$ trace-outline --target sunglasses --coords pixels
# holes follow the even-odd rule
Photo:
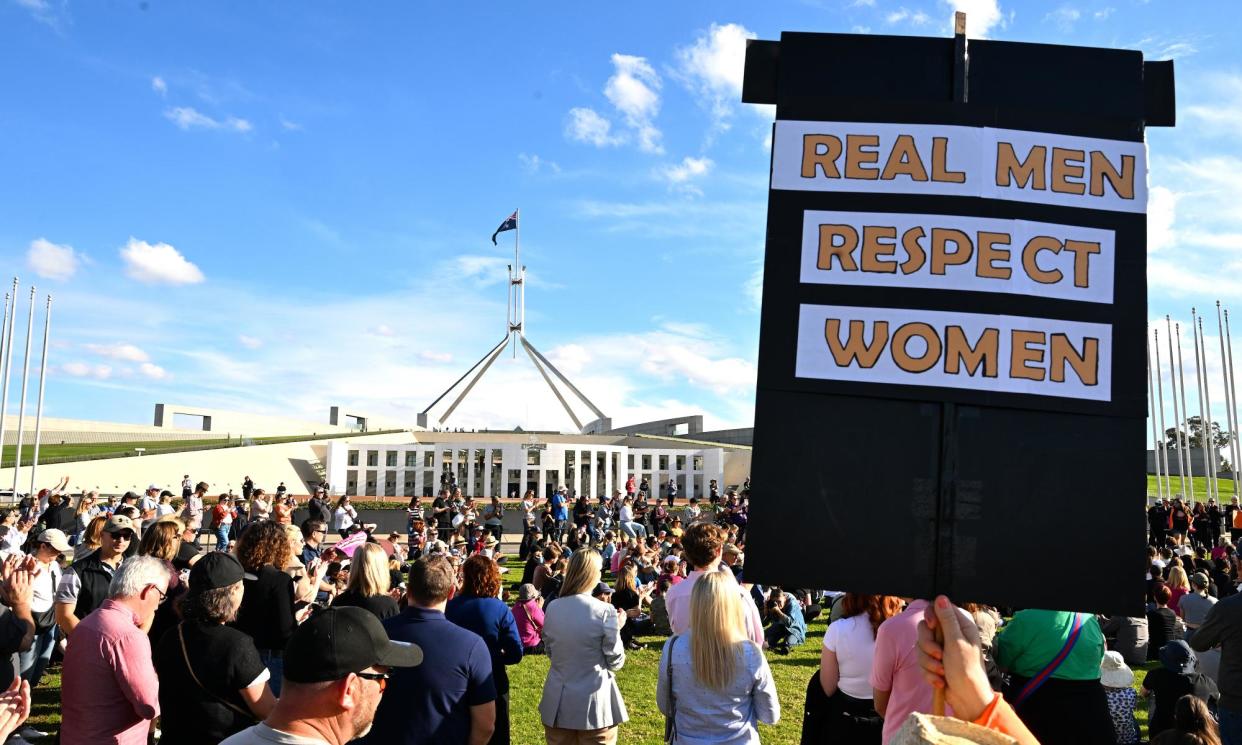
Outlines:
[[[124,530],[108,534],[115,540],[133,541],[134,535],[131,531]]]
[[[380,692],[383,693],[386,689],[387,680],[391,677],[389,673],[375,673],[357,672],[356,675],[361,678],[369,680],[376,681],[379,685]]]

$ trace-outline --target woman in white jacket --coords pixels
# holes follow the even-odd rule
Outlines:
[[[591,592],[601,580],[602,559],[597,551],[584,548],[575,552],[570,560],[559,596],[546,608],[543,637],[550,666],[539,707],[548,745],[610,745],[616,742],[619,725],[629,719],[614,674],[624,665],[625,655],[620,632],[626,618],[621,611],[592,597]]]

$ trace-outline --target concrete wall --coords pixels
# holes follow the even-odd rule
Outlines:
[[[51,485],[66,474],[71,480],[70,487],[72,491],[96,489],[104,493],[141,492],[149,483],[155,483],[180,495],[180,484],[184,473],[196,481],[204,480],[211,484],[213,494],[231,489],[240,494],[242,478],[249,475],[258,486],[272,491],[282,480],[294,494],[309,494],[310,484],[321,480],[326,467],[324,462],[330,443],[343,441],[374,443],[409,443],[409,433],[396,433],[385,435],[356,435],[333,439],[106,459],[44,465],[38,469],[36,488]],[[25,466],[19,478],[19,491],[25,491],[30,486],[30,468]],[[0,485],[12,485],[13,468],[0,469]]]
[[[1191,463],[1187,471],[1188,475],[1204,476],[1206,472],[1204,466],[1205,453],[1204,448],[1191,448],[1190,453]],[[1168,471],[1171,475],[1180,476],[1177,450],[1171,447],[1168,451]],[[1155,451],[1148,449],[1146,453],[1146,473],[1154,475],[1156,471]],[[1215,461],[1218,471],[1221,464],[1221,457],[1218,450]],[[1163,473],[1163,458],[1160,471]],[[1228,479],[1233,477],[1228,474],[1224,474]]]

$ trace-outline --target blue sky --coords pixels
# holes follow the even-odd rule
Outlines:
[[[1150,57],[1177,59],[1180,127],[1151,130],[1151,314],[1188,318],[1190,305],[1242,299],[1242,62],[1233,33],[1242,17],[1237,4],[1122,0],[1062,4],[981,0],[541,4],[71,2],[67,0],[0,0],[0,263],[9,271],[56,297],[47,415],[146,423],[156,401],[324,418],[330,404],[410,419],[501,337],[512,232],[492,247],[490,233],[516,206],[522,208],[523,257],[529,268],[528,337],[616,422],[703,412],[710,427],[751,424],[771,109],[739,104],[744,38],[777,38],[782,30],[945,35],[955,8],[968,10],[972,36],[1141,49]],[[449,423],[458,426],[570,427],[528,361],[505,356]]]

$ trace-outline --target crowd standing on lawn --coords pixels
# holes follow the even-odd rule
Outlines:
[[[302,505],[283,488],[272,497],[246,477],[240,498],[184,477],[181,509],[161,487],[105,499],[93,492],[70,496],[66,479],[0,514],[0,651],[12,659],[0,678],[0,736],[20,744],[47,736],[26,725],[31,695],[55,653],[63,656],[60,741],[69,745],[165,743],[510,744],[510,668],[530,655],[546,655],[550,665],[537,706],[547,743],[617,743],[630,716],[615,676],[642,638],[663,637],[654,703],[665,718],[668,743],[759,743],[761,726],[778,722],[782,712],[765,652],[782,656],[807,643],[807,621],[827,617],[819,665],[807,682],[802,743],[992,742],[1057,744],[1140,743],[1136,710],[1147,708],[1150,742],[1242,745],[1242,567],[1234,541],[1242,530],[1239,506],[1158,501],[1149,511],[1146,616],[1105,618],[1086,613],[1006,608],[758,584],[746,577],[745,556],[750,490],[710,488],[709,499],[679,502],[675,486],[626,480],[625,490],[594,502],[562,489],[543,499],[528,491],[518,503],[524,523],[515,558],[500,554],[503,506],[495,497],[480,508],[449,480],[428,506],[411,499],[406,540],[377,534],[346,497],[332,501],[321,487]],[[931,717],[935,689],[943,690],[949,718]],[[1132,667],[1149,669],[1138,692]],[[301,505],[311,516],[294,526],[293,513]]]

